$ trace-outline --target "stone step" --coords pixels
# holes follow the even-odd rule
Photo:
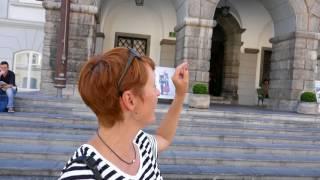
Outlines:
[[[286,128],[270,126],[262,126],[247,124],[249,125],[235,124],[225,124],[221,123],[217,124],[207,123],[197,123],[186,121],[181,120],[181,123],[179,123],[178,131],[189,131],[210,132],[214,132],[218,131],[240,133],[252,133],[275,134],[284,135],[307,136],[320,136],[320,128]],[[10,117],[1,118],[0,125],[0,130],[26,131],[30,131],[35,132],[35,131],[44,132],[53,132],[71,134],[76,134],[89,132],[94,131],[97,127],[97,123],[90,123],[82,124],[74,123],[72,124],[68,123],[40,121],[30,121],[29,119],[19,120],[14,120]],[[149,127],[148,129],[155,129],[159,126],[155,124]]]
[[[206,166],[178,165],[164,165],[164,164],[160,166],[161,170],[165,175],[163,175],[169,179],[177,179],[175,180],[183,179],[203,179],[201,180],[218,179],[225,180],[225,178],[229,178],[233,180],[252,180],[256,179],[263,180],[309,180],[316,179],[320,176],[320,172],[319,168],[297,168],[275,167],[246,167],[224,166]]]
[[[21,97],[21,95],[15,98],[15,104],[18,106],[25,106],[40,105],[45,106],[49,105],[53,105],[57,107],[61,107],[78,108],[88,108],[82,100],[77,100],[61,99],[53,97]]]
[[[191,151],[214,152],[220,152],[228,154],[229,153],[251,153],[282,155],[286,155],[290,154],[300,156],[315,156],[320,157],[320,150],[319,152],[320,146],[318,145],[307,145],[301,144],[269,143],[249,143],[237,142],[207,141],[203,141],[179,140],[174,140],[172,145],[168,149],[179,151],[183,150],[184,151]]]
[[[285,143],[289,144],[293,143],[293,144],[297,143],[302,144],[309,144],[320,145],[320,137],[306,136],[302,136],[275,134],[262,134],[243,132],[245,133],[227,132],[222,131],[208,132],[202,132],[195,130],[180,130],[176,132],[175,140],[181,140],[204,141],[202,140],[211,141],[237,142],[250,143],[254,142],[273,143]],[[31,132],[9,131],[0,131],[0,137],[5,138],[10,138],[13,140],[19,138],[23,133],[25,136],[20,138],[30,137],[28,139],[29,141],[38,140],[48,140],[53,139],[51,140],[58,139],[56,140],[63,139],[64,134],[49,133],[43,132]],[[70,134],[69,136],[73,139],[77,138],[82,139],[80,135]],[[153,129],[145,129],[149,132],[153,133]],[[35,139],[34,137],[40,137]]]
[[[320,176],[320,172],[319,168],[300,168],[278,167],[247,167],[225,166],[217,165],[219,166],[209,166],[201,165],[203,166],[187,165],[173,165],[161,164],[160,167],[164,179],[175,180],[199,179],[203,180],[216,179],[221,179],[228,180],[226,179],[241,180],[251,179],[268,180],[274,179],[281,180],[312,180],[316,179]],[[60,173],[60,168],[65,165],[59,161],[47,161],[37,160],[29,161],[6,159],[2,159],[2,163],[0,163],[0,180],[13,175],[19,179],[23,176],[27,178],[36,177],[39,179],[45,179],[58,178]]]
[[[41,113],[45,112],[49,114],[62,114],[71,115],[84,116],[88,116],[95,117],[93,113],[88,110],[84,109],[80,111],[80,110],[70,107],[60,107],[52,106],[46,105],[48,106],[38,105],[35,105],[31,106],[15,106],[15,111],[20,112],[37,113]]]
[[[219,134],[219,139],[221,139],[220,135],[226,136],[225,133],[230,134],[230,133],[243,134],[243,133],[254,134],[258,133],[268,135],[275,136],[273,135],[285,136],[283,135],[297,137],[300,139],[303,137],[314,139],[313,137],[319,137],[320,133],[318,129],[304,128],[306,129],[301,128],[291,129],[278,128],[252,127],[251,128],[247,127],[242,128],[237,126],[227,125],[216,125],[212,127],[196,125],[190,125],[189,123],[181,122],[177,130],[177,135],[184,134],[197,134],[197,132],[221,132],[224,134]],[[96,123],[81,125],[83,124],[65,124],[61,123],[39,122],[28,121],[6,120],[0,120],[0,131],[9,131],[32,132],[40,132],[72,134],[91,134],[98,128]],[[149,127],[148,126],[148,130],[154,132],[158,125],[153,125]],[[198,139],[209,139],[213,136],[210,133],[209,136],[205,136],[205,134],[201,134],[202,137]],[[312,143],[318,143],[317,142]]]
[[[182,115],[180,120],[181,124],[185,123],[196,127],[203,126],[211,126],[220,125],[241,126],[245,127],[256,126],[261,126],[275,128],[273,127],[280,128],[292,129],[297,128],[310,128],[310,130],[315,133],[320,129],[320,120],[315,122],[313,116],[310,120],[310,122],[306,121],[296,121],[280,120],[260,118],[261,119],[254,119],[249,117],[243,118],[229,117],[231,118],[223,117],[215,117],[217,113],[212,113],[212,116],[208,116],[202,117],[190,115],[191,116]],[[0,119],[21,120],[25,120],[41,122],[57,122],[65,124],[89,124],[96,123],[96,117],[88,115],[75,115],[71,113],[67,114],[55,114],[57,113],[50,114],[42,112],[35,113],[17,112],[13,114],[9,113],[1,113]],[[158,121],[162,118],[163,113],[156,113]],[[288,120],[292,117],[288,116]]]
[[[212,107],[208,110],[203,110],[188,108],[188,106],[185,106],[181,116],[191,117],[190,116],[194,119],[198,117],[202,118],[218,117],[230,119],[231,118],[246,120],[258,119],[261,120],[271,120],[291,122],[294,121],[300,122],[317,123],[319,127],[320,120],[318,116],[310,115],[305,115],[287,112],[277,112],[253,107],[231,106],[216,105]],[[35,101],[34,105],[37,105],[35,109],[39,109],[43,108],[47,106],[52,109],[56,109],[53,107],[58,107],[57,110],[60,108],[67,107],[64,109],[73,108],[75,113],[78,109],[80,113],[81,112],[85,111],[92,113],[86,108],[82,110],[78,106],[82,107],[86,107],[80,99],[76,98],[77,100],[64,99],[60,100],[54,97],[39,95],[35,96],[35,93],[27,93],[21,94],[17,98],[17,102],[21,101],[26,103],[31,109],[33,108],[29,104]],[[161,114],[165,113],[170,106],[167,104],[163,104],[159,103],[156,111]],[[20,107],[27,110],[29,110],[24,107]]]
[[[232,100],[230,99],[225,99],[224,97],[220,96],[210,96],[210,101],[211,105],[218,104],[232,104]]]
[[[175,138],[174,142],[170,148],[173,150],[180,150],[203,151],[212,151],[229,153],[232,152],[255,153],[287,154],[289,153],[297,155],[303,155],[320,156],[319,145],[305,144],[300,143],[296,144],[293,143],[289,144],[281,142],[283,144],[272,142],[246,142],[220,141],[219,139],[215,141],[211,140],[202,140],[186,138],[186,136],[179,137],[179,133]],[[95,131],[87,131],[87,133],[83,133],[75,135],[71,134],[70,135],[62,134],[39,132],[31,133],[26,133],[10,132],[0,132],[0,143],[21,144],[50,145],[61,145],[70,146],[75,148],[88,140]]]
[[[164,152],[159,155],[159,160],[160,164],[190,165],[209,165],[242,166],[257,167],[255,166],[264,167],[274,167],[278,166],[285,167],[311,167],[320,167],[320,157],[301,156],[283,155],[279,156],[275,155],[261,154],[231,153],[227,154],[219,152],[209,152],[187,151],[169,151]],[[1,144],[0,155],[0,159],[6,159],[10,158],[29,160],[54,160],[58,161],[65,162],[72,156],[75,149],[69,147],[65,147],[40,145],[15,145]]]
[[[285,155],[279,156],[275,155],[251,153],[250,154],[240,153],[228,153],[228,154],[217,152],[209,152],[187,151],[166,151],[159,155],[159,160],[160,164],[165,164],[188,165],[221,165],[230,166],[253,167],[299,167],[303,168],[308,167],[312,168],[316,167],[320,167],[320,156],[316,157],[304,156],[297,156]]]
[[[211,123],[209,124],[218,123],[238,123],[256,125],[261,125],[259,124],[268,125],[276,125],[280,127],[307,127],[320,128],[320,121],[317,117],[311,116],[300,116],[297,120],[297,116],[287,115],[281,115],[277,116],[274,114],[266,114],[262,116],[261,115],[241,113],[213,112],[208,113],[206,112],[192,112],[184,110],[181,116],[181,120],[190,122],[199,123]],[[81,116],[86,117],[92,119],[96,118],[92,112],[86,111],[75,111],[71,108],[66,108],[60,107],[60,108],[45,106],[36,106],[38,107],[32,106],[34,107],[22,107],[24,108],[17,107],[16,110],[19,111],[26,112],[34,114],[40,114],[44,112],[51,115],[57,115],[61,114],[65,115],[81,117]],[[166,111],[162,109],[156,109],[157,119],[161,119]]]
[[[79,116],[67,114],[50,114],[42,112],[43,113],[32,113],[20,112],[17,112],[13,113],[1,113],[0,120],[9,120],[22,121],[39,122],[39,123],[43,122],[54,123],[69,124],[88,125],[97,124],[97,121],[95,117],[91,116]]]

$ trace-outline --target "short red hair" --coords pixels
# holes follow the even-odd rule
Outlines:
[[[117,88],[117,84],[122,73],[127,63],[130,53],[128,48],[115,48],[103,54],[91,57],[84,65],[81,70],[78,86],[78,89],[83,100],[92,110],[98,117],[99,124],[104,126],[111,127],[118,121],[123,120],[123,115],[120,106],[119,97],[120,99],[119,91],[123,92],[127,90],[133,90],[133,92],[142,98],[143,88],[147,81],[147,66],[150,66],[154,71],[155,67],[155,64],[152,59],[146,56],[142,56],[141,59],[134,58],[126,74],[123,79],[119,89]]]

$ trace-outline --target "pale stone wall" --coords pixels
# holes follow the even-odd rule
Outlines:
[[[0,2],[0,18],[7,18],[8,8],[8,1],[10,0],[3,0],[1,1]]]
[[[239,104],[246,105],[253,105],[257,104],[257,95],[255,83],[256,71],[257,62],[257,58],[259,50],[252,50],[249,52],[241,53],[240,58],[239,76],[239,80],[238,84],[239,88],[238,92],[239,96]]]
[[[42,53],[42,49],[44,33],[43,31],[44,25],[44,14],[45,10],[40,6],[41,2],[29,3],[27,4],[16,1],[2,0],[0,4],[0,60],[8,61],[10,70],[13,70],[14,57],[15,53],[22,51],[34,51]],[[19,11],[16,9],[19,8]]]
[[[160,51],[161,53],[160,41],[163,39],[168,39],[175,40],[175,38],[169,37],[169,32],[173,32],[176,24],[176,15],[174,7],[170,0],[152,0],[144,1],[144,6],[136,6],[134,1],[129,1],[109,0],[104,3],[101,7],[102,8],[101,23],[101,32],[104,32],[105,36],[104,43],[104,49],[109,50],[114,47],[115,41],[115,33],[119,32],[150,36],[150,53],[149,55],[158,65],[160,61]]]
[[[176,41],[174,40],[169,40],[163,39],[160,43],[161,47],[160,56],[160,66],[165,67],[170,67],[174,68],[175,66],[175,47]]]
[[[8,18],[10,19],[14,19],[24,21],[43,22],[45,21],[45,10],[42,6],[41,3],[43,2],[39,1],[24,1],[18,0],[20,1],[15,0],[11,0],[9,3],[8,14]]]

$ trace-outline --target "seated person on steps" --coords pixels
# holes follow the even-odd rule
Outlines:
[[[8,97],[8,102],[7,106],[8,112],[14,112],[14,97],[17,91],[17,88],[15,82],[15,73],[9,70],[9,65],[6,61],[2,61],[0,64],[0,91],[5,91],[5,92]]]

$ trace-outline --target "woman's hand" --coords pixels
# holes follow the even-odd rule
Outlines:
[[[176,69],[174,75],[172,76],[172,80],[174,85],[176,89],[176,96],[183,97],[185,96],[188,91],[189,83],[189,77],[188,64],[189,63],[185,62],[176,67]]]

